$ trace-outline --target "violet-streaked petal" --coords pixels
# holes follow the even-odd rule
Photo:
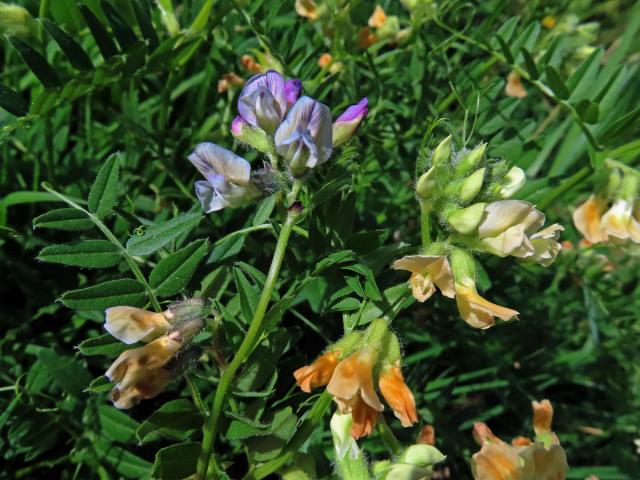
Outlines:
[[[327,160],[330,156],[332,152],[332,147],[331,142],[332,138],[331,117],[328,107],[313,99],[303,96],[296,102],[287,115],[287,116],[276,132],[275,137],[275,142],[279,153],[284,149],[285,141],[290,142],[292,137],[296,131],[301,137],[307,131],[315,146],[315,152],[311,152],[314,158],[308,158],[314,166]],[[284,153],[280,154],[286,157]]]
[[[250,124],[254,126],[259,126],[256,117],[255,107],[247,98],[259,88],[265,88],[270,92],[276,104],[279,115],[279,121],[283,118],[287,108],[287,101],[285,95],[285,81],[281,74],[275,71],[271,70],[266,73],[257,75],[253,77],[246,83],[241,92],[238,102],[238,110],[241,116]]]
[[[200,202],[204,212],[209,213],[223,209],[226,205],[222,199],[217,195],[212,185],[207,181],[195,181],[195,192],[197,197]]]
[[[230,151],[210,142],[206,142],[198,145],[188,159],[198,170],[205,178],[212,173],[216,174],[220,174],[230,181],[238,185],[248,185],[250,178],[250,166],[249,162]]]
[[[285,96],[288,106],[291,107],[298,99],[302,91],[302,82],[298,79],[292,79],[286,81],[284,87]]]

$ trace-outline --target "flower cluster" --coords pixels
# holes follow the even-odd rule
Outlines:
[[[401,370],[401,354],[398,339],[388,328],[386,320],[376,319],[364,332],[352,332],[327,348],[326,352],[311,364],[298,369],[294,373],[297,383],[303,391],[310,392],[312,388],[327,386],[327,390],[332,396],[342,414],[352,413],[351,436],[356,439],[371,433],[376,423],[378,415],[385,409],[378,396],[374,385],[376,377],[380,392],[404,427],[408,427],[417,422],[417,414],[413,395],[404,380]]]
[[[409,255],[395,261],[392,267],[412,273],[409,282],[415,299],[423,303],[434,294],[437,287],[445,297],[455,298],[461,317],[475,328],[488,328],[495,324],[494,316],[506,320],[514,318],[519,312],[489,302],[478,294],[476,287],[476,263],[470,252],[488,253],[501,257],[511,256],[547,267],[553,262],[561,248],[558,237],[563,228],[557,223],[542,229],[546,217],[529,202],[510,199],[525,182],[524,172],[518,167],[509,168],[504,161],[485,160],[485,143],[471,150],[453,151],[451,135],[437,146],[429,158],[430,168],[418,178],[415,191],[422,210],[423,250],[417,255]],[[445,235],[438,235],[438,242],[431,239],[430,227],[433,216],[443,228]]]
[[[291,180],[301,178],[311,169],[327,161],[336,147],[344,143],[352,137],[369,110],[366,97],[357,104],[350,107],[332,123],[329,107],[316,100],[302,94],[302,81],[295,79],[287,80],[278,72],[272,70],[258,75],[245,82],[237,103],[239,115],[232,121],[231,132],[241,142],[267,155],[272,163],[267,169],[253,172],[248,161],[228,150],[213,143],[200,143],[188,158],[205,179],[195,183],[196,194],[205,212],[209,213],[228,207],[240,207],[262,196],[274,193]]]
[[[640,173],[624,165],[624,169],[614,168],[610,175],[606,186],[591,196],[573,212],[573,220],[576,227],[586,240],[592,243],[609,242],[622,244],[631,241],[635,243],[640,243],[640,199],[638,195],[638,185],[640,181]]]
[[[190,356],[184,354],[190,341],[204,326],[203,318],[206,314],[207,304],[201,299],[195,298],[178,303],[159,313],[128,306],[120,306],[109,308],[105,311],[105,329],[113,336],[128,345],[143,341],[144,346],[126,350],[115,360],[104,375],[115,384],[110,394],[110,398],[115,406],[120,409],[128,409],[143,400],[152,398],[161,393],[180,368],[179,362],[174,361],[179,353],[183,359]]]
[[[472,471],[475,480],[500,480],[504,479],[517,480],[565,480],[568,469],[568,465],[565,452],[558,439],[551,429],[553,410],[551,404],[548,400],[532,402],[534,414],[533,423],[535,434],[534,440],[524,437],[518,437],[513,440],[511,445],[503,441],[492,433],[488,426],[483,423],[476,423],[474,427],[474,437],[477,443],[481,446],[481,450],[472,456]]]

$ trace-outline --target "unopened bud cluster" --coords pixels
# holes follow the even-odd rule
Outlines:
[[[525,183],[525,174],[519,167],[510,167],[505,161],[486,158],[486,144],[482,143],[471,149],[455,150],[452,137],[448,136],[430,154],[426,171],[416,181],[416,196],[421,206],[423,227],[422,250],[418,255],[406,256],[394,262],[393,268],[411,272],[410,283],[414,297],[422,302],[431,297],[438,288],[445,297],[455,298],[461,317],[474,328],[487,328],[493,325],[496,317],[506,320],[514,318],[519,312],[492,303],[481,297],[476,290],[476,262],[472,255],[476,253],[488,253],[501,257],[512,256],[547,267],[554,261],[561,247],[557,240],[563,227],[557,224],[543,228],[546,216],[527,201],[510,199]],[[434,225],[440,228],[436,237],[433,230]]]

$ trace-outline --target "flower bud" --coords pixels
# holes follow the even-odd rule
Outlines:
[[[24,38],[35,34],[37,28],[34,20],[28,10],[19,5],[11,4],[0,2],[0,34],[13,35]]]
[[[521,168],[517,167],[512,167],[508,172],[501,183],[499,193],[500,198],[505,199],[509,198],[515,194],[524,184],[526,179],[525,173]]]
[[[438,449],[431,445],[423,444],[411,445],[400,457],[399,460],[413,465],[426,466],[430,466],[443,461],[447,458]]]
[[[481,143],[476,147],[472,150],[461,153],[458,157],[456,161],[456,165],[455,170],[456,175],[465,175],[469,172],[475,169],[482,159],[483,156],[486,149],[486,143]]]
[[[424,199],[426,199],[434,196],[434,193],[437,188],[436,178],[436,171],[435,167],[431,167],[428,171],[424,172],[419,178],[416,184],[416,191],[418,195]]]
[[[239,115],[233,119],[231,126],[231,132],[238,140],[252,147],[261,152],[266,153],[272,151],[273,147],[265,131],[257,127],[254,127],[249,124]]]
[[[447,163],[449,162],[451,155],[452,135],[449,135],[436,147],[432,154],[431,159],[431,163],[435,166]]]
[[[362,122],[368,113],[368,98],[366,96],[356,104],[349,106],[336,120],[333,124],[332,128],[333,146],[336,147],[343,144],[353,137]]]
[[[380,39],[394,39],[397,34],[400,30],[399,20],[397,16],[389,16],[381,27],[377,29],[376,33]]]
[[[464,234],[468,234],[475,230],[483,219],[486,203],[476,203],[466,208],[453,210],[452,212],[448,214],[446,219],[448,224],[458,232]]]
[[[486,168],[482,168],[477,170],[463,181],[459,191],[459,198],[463,201],[470,201],[474,199],[478,194],[482,188],[484,182],[484,178],[486,170]]]

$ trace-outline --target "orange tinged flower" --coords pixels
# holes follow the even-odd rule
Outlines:
[[[358,32],[357,45],[361,48],[365,49],[370,47],[375,44],[378,40],[377,36],[372,31],[369,27],[364,27]]]
[[[480,451],[472,456],[472,471],[475,480],[520,480],[523,478],[521,474],[521,460],[516,448],[502,442],[500,443],[485,443]]]
[[[230,73],[224,74],[220,80],[218,81],[217,88],[218,93],[223,93],[235,87],[239,87],[244,84],[244,80],[235,73],[231,71]]]
[[[263,71],[263,67],[258,63],[256,61],[254,57],[250,55],[246,54],[241,56],[241,63],[244,68],[249,72],[254,73],[259,73]]]
[[[536,401],[532,401],[533,413],[533,427],[536,435],[539,435],[547,433],[551,433],[551,428],[553,413],[553,408],[549,400],[545,399],[540,402]]]
[[[378,411],[382,411],[384,407],[381,403],[375,391],[372,377],[376,356],[372,350],[368,348],[363,349],[351,355],[337,365],[327,387],[327,391],[332,394],[342,413],[350,412],[359,399],[363,400],[368,405]]]
[[[323,69],[328,66],[332,63],[332,58],[331,54],[327,53],[323,53],[319,58],[317,62],[318,66]]]
[[[606,208],[606,202],[602,199],[593,195],[590,198],[576,209],[573,214],[573,220],[576,227],[587,240],[592,243],[606,242],[608,239],[608,234],[602,230],[601,219]]]
[[[328,384],[338,364],[338,352],[327,352],[314,361],[311,365],[308,365],[296,370],[294,376],[298,385],[305,393],[310,393],[311,389]]]
[[[468,282],[466,284],[456,283],[455,287],[456,295],[456,301],[460,315],[470,325],[475,328],[487,329],[495,324],[494,316],[506,321],[510,320],[519,315],[517,311],[490,302],[482,297],[478,294],[474,283]]]
[[[505,87],[505,94],[508,96],[521,99],[527,97],[528,94],[522,82],[522,80],[519,74],[513,71],[507,76],[507,81]]]
[[[432,425],[428,424],[421,429],[416,442],[418,444],[435,445],[436,436],[435,435],[435,429]]]
[[[379,382],[380,391],[388,404],[393,410],[395,415],[401,422],[404,427],[409,427],[417,422],[417,415],[414,397],[411,391],[404,381],[400,367],[392,366],[385,371],[380,375]]]
[[[351,435],[355,440],[372,433],[376,423],[379,412],[364,401],[358,397],[351,409],[352,421]]]
[[[386,13],[382,7],[383,6],[377,5],[374,10],[373,14],[371,16],[368,21],[368,25],[373,28],[379,28],[383,26],[387,19]]]
[[[521,436],[514,438],[511,443],[515,447],[524,447],[532,444],[533,443],[531,439],[530,439],[526,437]]]
[[[488,442],[499,443],[503,441],[496,436],[495,436],[489,427],[483,422],[475,422],[474,425],[472,434],[476,442],[480,445]]]

